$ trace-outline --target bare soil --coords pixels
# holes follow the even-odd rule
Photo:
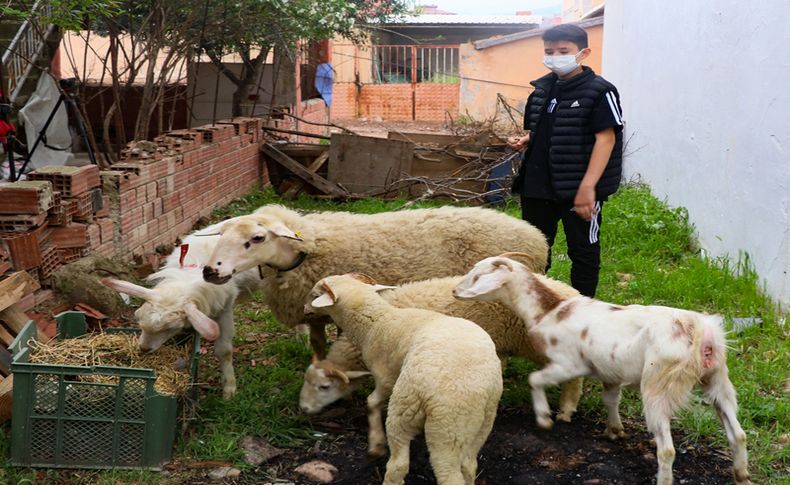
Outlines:
[[[476,485],[607,484],[654,484],[657,467],[654,445],[648,432],[636,432],[624,440],[611,441],[602,436],[604,425],[589,417],[576,415],[573,423],[557,423],[552,431],[541,431],[535,426],[532,412],[510,407],[500,407],[494,428],[482,450],[479,461]],[[278,478],[305,485],[313,483],[292,472],[299,464],[318,459],[332,464],[340,470],[334,483],[352,485],[379,484],[383,479],[387,456],[371,462],[366,455],[366,436],[367,424],[363,400],[356,400],[339,404],[314,418],[313,424],[317,430],[327,433],[326,439],[309,448],[292,450],[266,465],[270,472],[276,469]],[[731,462],[721,451],[705,446],[682,446],[682,433],[673,432],[677,453],[674,468],[675,483],[707,485],[731,483]],[[420,435],[412,444],[410,471],[406,479],[406,485],[435,484],[424,440]],[[635,423],[624,422],[626,429],[634,429]],[[245,473],[245,481],[253,479],[254,473]]]

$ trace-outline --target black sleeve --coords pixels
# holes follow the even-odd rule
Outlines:
[[[534,93],[534,89],[530,94],[525,105],[524,109],[523,124],[523,128],[525,131],[529,131],[529,119],[530,107]]]
[[[622,131],[623,125],[622,112],[620,104],[619,95],[616,90],[606,90],[600,97],[594,106],[590,118],[590,126],[593,132],[597,133],[608,128],[614,128],[616,133]]]

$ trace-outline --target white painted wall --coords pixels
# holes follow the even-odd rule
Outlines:
[[[785,19],[790,19],[790,0],[747,2],[731,0],[692,1],[684,0],[608,0],[605,13],[603,75],[620,89],[626,123],[626,137],[631,137],[626,153],[641,148],[625,159],[626,176],[641,175],[658,197],[666,197],[671,205],[687,207],[702,244],[713,256],[728,255],[735,259],[742,250],[749,254],[768,291],[786,307],[790,307],[790,96],[790,29]]]

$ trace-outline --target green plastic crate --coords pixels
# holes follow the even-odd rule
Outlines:
[[[12,371],[14,375],[10,464],[18,466],[57,468],[113,468],[158,470],[169,461],[177,428],[178,398],[159,394],[154,388],[156,373],[150,369],[103,366],[72,366],[29,363],[31,349],[26,344],[37,336],[34,322],[28,322],[9,348],[13,354]],[[87,329],[83,312],[65,312],[56,316],[59,338],[73,338],[84,334]],[[117,383],[96,383],[77,381],[77,376],[87,374],[117,376]],[[194,345],[190,367],[193,382],[195,381],[200,342],[198,335],[190,335]],[[107,329],[106,332],[140,332],[135,329]]]

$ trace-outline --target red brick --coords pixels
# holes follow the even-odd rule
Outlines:
[[[72,223],[64,227],[57,227],[53,228],[50,236],[50,240],[53,245],[58,248],[82,248],[87,246],[88,242],[87,229],[87,225],[79,223]]]
[[[113,220],[109,218],[98,218],[96,221],[100,229],[100,238],[101,244],[114,241],[115,224]]]
[[[37,169],[31,172],[27,175],[29,180],[47,180],[51,182],[53,186],[53,190],[61,193],[63,197],[74,197],[82,194],[93,188],[99,187],[101,183],[99,168],[95,165],[88,165],[81,167],[59,166],[48,166]]]
[[[52,207],[55,201],[51,183],[47,181],[19,181],[11,183],[0,183],[0,214],[39,214],[48,210]]]
[[[136,208],[126,211],[121,214],[121,234],[127,234],[142,224],[143,215],[143,211],[142,207],[136,207]]]

